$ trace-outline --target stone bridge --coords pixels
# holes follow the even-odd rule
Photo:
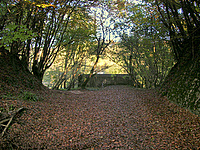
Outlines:
[[[87,87],[101,87],[109,85],[132,85],[132,81],[129,75],[127,74],[97,74],[91,78],[87,85]],[[79,76],[78,82],[79,80],[78,86],[80,86],[84,78],[88,76],[88,74],[83,75]]]

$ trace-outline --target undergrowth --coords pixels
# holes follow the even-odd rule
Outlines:
[[[24,100],[30,101],[34,101],[34,102],[42,100],[42,98],[38,96],[34,93],[28,91],[25,91],[21,92],[21,93],[19,97],[20,98]]]

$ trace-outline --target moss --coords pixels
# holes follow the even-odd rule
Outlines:
[[[200,75],[199,64],[191,60],[190,62],[181,63],[177,63],[171,71],[165,80],[165,82],[163,84],[161,90],[160,88],[160,92],[163,96],[163,93],[167,95],[168,99],[172,101],[180,106],[185,108],[198,115],[200,115]]]

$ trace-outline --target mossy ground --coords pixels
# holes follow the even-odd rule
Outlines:
[[[197,61],[190,60],[189,62],[181,63],[177,63],[172,69],[162,86],[161,90],[160,90],[163,95],[167,95],[168,99],[180,106],[185,108],[198,115],[200,115],[200,67],[200,60],[195,60]]]

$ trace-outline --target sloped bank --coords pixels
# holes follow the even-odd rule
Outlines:
[[[172,69],[169,74],[166,78],[164,83],[162,85],[162,89],[161,87],[160,91],[162,94],[167,96],[169,100],[173,102],[182,107],[183,107],[200,116],[200,59],[195,59],[197,60],[192,60],[182,63],[177,63]]]
[[[16,56],[11,54],[7,51],[6,51],[1,48],[0,51],[0,97],[1,99],[1,95],[17,95],[22,91],[31,91],[33,92],[44,91],[48,89],[44,86],[42,84],[33,74],[31,74],[29,70],[25,67],[24,66],[21,60]]]

